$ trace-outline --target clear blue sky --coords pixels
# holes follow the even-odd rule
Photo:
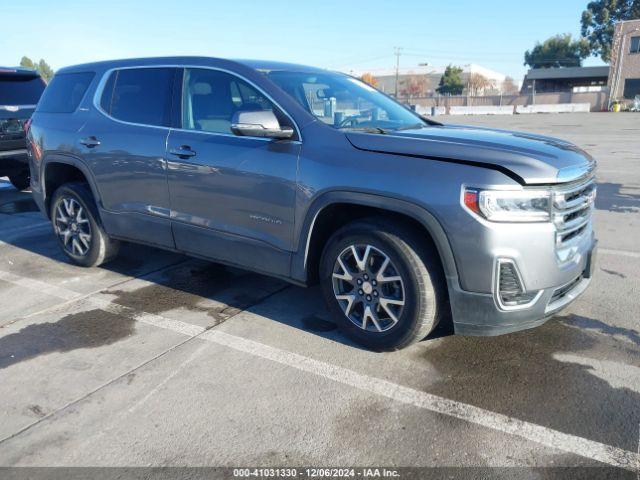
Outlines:
[[[176,55],[202,55],[235,58],[263,58],[303,63],[340,70],[372,70],[390,68],[394,65],[393,46],[404,46],[401,66],[412,67],[423,61],[435,65],[476,63],[520,79],[526,71],[522,64],[524,51],[533,47],[535,42],[557,33],[579,34],[579,19],[588,0],[537,0],[533,2],[497,0],[341,0],[233,0],[18,0],[1,2],[0,65],[16,65],[23,54],[35,59],[44,58],[55,69],[63,66],[97,60],[143,56]],[[589,59],[586,64],[599,64],[597,59]]]

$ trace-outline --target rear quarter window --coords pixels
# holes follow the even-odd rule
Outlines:
[[[90,72],[79,72],[77,73],[69,73],[57,74],[46,88],[37,108],[37,112],[50,113],[70,113],[75,111],[84,97],[86,92],[96,73]]]

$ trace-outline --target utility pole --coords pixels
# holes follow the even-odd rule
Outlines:
[[[395,83],[395,92],[394,94],[396,99],[398,99],[398,94],[399,72],[399,65],[402,48],[403,47],[394,47],[394,54],[396,57]]]

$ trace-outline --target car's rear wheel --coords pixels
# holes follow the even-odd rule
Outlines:
[[[362,220],[350,224],[337,231],[330,239],[323,252],[320,268],[320,279],[324,297],[330,310],[341,329],[357,342],[375,350],[396,350],[425,338],[434,328],[446,304],[446,288],[437,253],[424,238],[419,237],[413,229],[402,224],[383,220]]]
[[[101,224],[96,205],[91,192],[87,185],[83,183],[69,183],[63,185],[56,190],[52,198],[50,215],[59,244],[65,254],[76,264],[87,267],[93,267],[108,262],[116,256],[119,248],[119,241],[109,238]]]
[[[20,191],[26,190],[30,185],[30,176],[28,171],[25,171],[13,174],[8,177],[10,181],[15,188]]]

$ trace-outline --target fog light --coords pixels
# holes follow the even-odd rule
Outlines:
[[[529,306],[535,302],[541,294],[542,290],[527,292],[525,288],[519,272],[515,263],[509,259],[499,259],[497,263],[496,276],[496,295],[499,306],[504,309],[525,308]]]

